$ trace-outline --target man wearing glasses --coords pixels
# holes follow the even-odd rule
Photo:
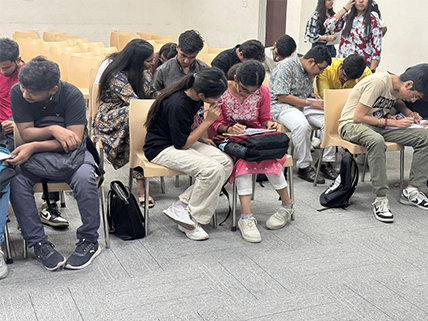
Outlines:
[[[324,121],[323,102],[318,95],[314,94],[314,77],[322,73],[331,63],[331,57],[325,46],[316,46],[307,52],[303,57],[294,56],[280,62],[271,75],[269,86],[271,97],[271,110],[272,120],[281,123],[291,131],[294,148],[294,156],[297,160],[298,176],[303,179],[310,182],[314,182],[315,178],[315,170],[312,166],[311,145],[311,124],[319,128],[322,137],[324,129]],[[337,176],[332,164],[335,160],[335,148],[326,148],[324,154],[322,161],[321,171],[326,178],[334,180]],[[317,183],[320,184],[325,183],[324,178],[319,177]]]
[[[367,68],[363,57],[356,54],[352,54],[345,59],[341,58],[332,58],[332,64],[326,68],[323,73],[317,76],[316,81],[318,92],[322,99],[324,94],[324,89],[341,89],[352,88],[365,77],[373,73]]]

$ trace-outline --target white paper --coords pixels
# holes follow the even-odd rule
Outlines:
[[[2,152],[0,152],[0,161],[4,160],[11,157],[9,156],[11,155]]]
[[[335,33],[336,39],[334,41],[328,42],[327,41],[326,45],[335,45],[340,43],[341,38],[341,34],[342,32],[340,31]]]
[[[265,133],[270,132],[274,132],[277,130],[275,129],[263,129],[251,128],[247,128],[243,134],[228,134],[228,136],[248,136]]]

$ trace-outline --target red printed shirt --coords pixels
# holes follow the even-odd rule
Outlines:
[[[7,77],[0,73],[0,122],[7,120],[12,114],[10,103],[10,93],[11,87],[15,84],[19,82],[18,77],[19,68],[18,67],[12,75]],[[21,64],[24,65],[24,62]]]

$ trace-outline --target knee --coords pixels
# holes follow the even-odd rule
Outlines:
[[[300,122],[295,128],[292,133],[292,135],[300,135],[309,136],[312,130],[311,126],[309,123],[305,122]]]
[[[384,137],[379,134],[380,135],[376,135],[371,138],[367,146],[367,149],[372,151],[383,152],[383,154],[386,150],[386,147]]]
[[[214,161],[213,161],[208,164],[207,163],[205,167],[200,173],[202,178],[218,181],[216,180],[225,180],[226,178],[226,167],[219,163]]]

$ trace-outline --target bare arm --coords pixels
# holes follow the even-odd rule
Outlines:
[[[413,123],[413,119],[407,118],[403,118],[398,120],[394,119],[381,119],[367,114],[371,108],[361,103],[358,103],[352,120],[356,123],[361,123],[370,125],[383,127],[387,124],[388,126],[401,127],[403,128],[408,127]]]
[[[207,115],[203,122],[194,130],[191,132],[186,141],[186,144],[180,149],[189,149],[206,131],[210,126],[219,116],[221,112],[218,106],[216,105],[212,105],[207,113]]]

